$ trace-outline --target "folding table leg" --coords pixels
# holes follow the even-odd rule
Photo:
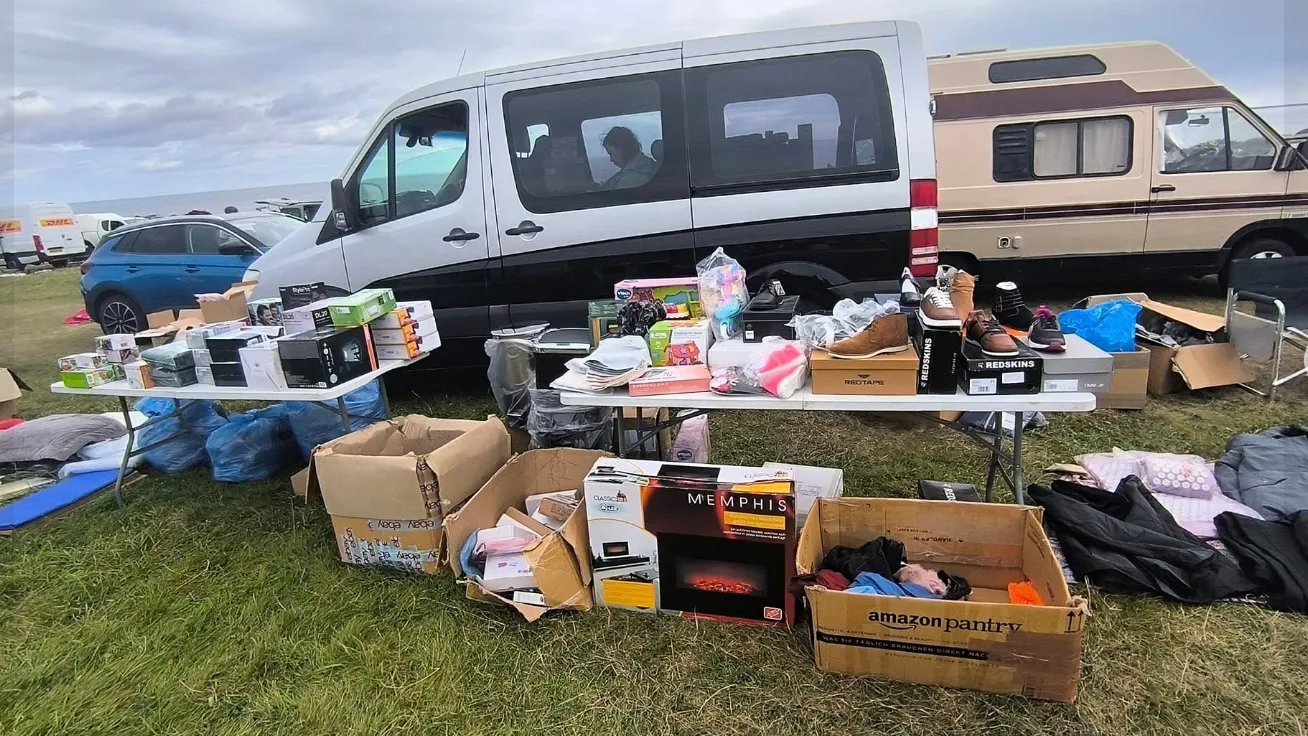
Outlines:
[[[1013,440],[1012,470],[1013,474],[1012,478],[1016,500],[1019,505],[1025,505],[1024,493],[1023,453],[1023,437],[1025,421],[1025,412],[1016,412]]]
[[[351,432],[351,427],[349,421],[349,416],[347,406],[343,395],[337,399],[339,412],[346,435]]]
[[[124,504],[121,493],[122,484],[126,473],[129,461],[133,454],[135,431],[132,422],[129,408],[125,397],[118,397],[127,430],[127,441],[112,493],[118,506],[123,508]]]
[[[625,431],[624,422],[624,407],[615,407],[615,412],[614,421],[616,432],[616,456],[625,459],[626,455],[623,448]]]
[[[378,377],[379,387],[379,393],[384,410],[384,414],[387,418],[391,418],[392,414],[385,382],[384,377]]]
[[[994,439],[991,449],[985,492],[985,501],[989,503],[993,502],[993,491],[995,483],[997,471],[1001,463],[1002,451],[1002,435],[997,433]]]

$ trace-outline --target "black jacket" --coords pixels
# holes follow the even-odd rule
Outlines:
[[[1181,602],[1204,603],[1249,593],[1256,588],[1236,563],[1179,526],[1135,476],[1126,477],[1116,493],[1065,481],[1054,481],[1050,488],[1032,484],[1028,491],[1031,498],[1045,509],[1045,522],[1056,533],[1069,566],[1077,575],[1110,593],[1150,594]]]
[[[1227,512],[1216,516],[1215,523],[1219,537],[1228,550],[1238,559],[1243,569],[1268,597],[1268,605],[1279,610],[1308,614],[1308,511],[1300,511],[1285,521],[1264,521]]]

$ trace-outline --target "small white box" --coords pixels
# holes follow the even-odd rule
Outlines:
[[[211,367],[196,367],[195,372],[198,384],[214,386],[215,382]]]
[[[398,329],[411,322],[434,321],[432,307],[430,301],[411,301],[409,302],[397,302],[396,309],[383,315],[370,323],[375,329]]]
[[[288,388],[285,376],[282,368],[276,342],[269,342],[239,349],[240,359],[248,388],[260,390],[284,390]]]
[[[192,349],[195,367],[210,367],[212,364],[212,358],[210,352],[206,349]]]
[[[374,345],[397,345],[412,340],[417,337],[436,333],[437,329],[435,321],[430,316],[425,319],[412,322],[402,327],[396,328],[389,328],[379,327],[376,321],[369,323],[372,333]]]
[[[235,320],[204,325],[194,328],[186,332],[185,337],[186,346],[192,350],[205,349],[207,338],[215,337],[247,328],[245,321]]]
[[[281,314],[282,325],[286,335],[293,335],[316,330],[321,327],[328,327],[332,325],[329,309],[325,301],[319,301],[306,306],[288,310],[284,310]]]
[[[482,577],[483,587],[493,592],[506,592],[511,590],[537,587],[531,566],[524,553],[512,553],[510,554],[488,556],[485,565],[485,571]]]
[[[123,365],[123,369],[128,386],[133,389],[143,390],[155,387],[149,369],[149,364],[143,362],[138,360]]]
[[[130,334],[109,334],[95,337],[95,344],[97,352],[106,358],[110,363],[123,364],[133,362],[139,358],[139,350],[135,341],[135,336]]]
[[[801,529],[816,500],[820,498],[833,499],[843,497],[843,470],[837,469],[768,462],[761,467],[788,470],[792,473],[795,483],[796,507],[796,528]]]

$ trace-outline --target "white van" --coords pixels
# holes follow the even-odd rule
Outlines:
[[[5,265],[10,268],[17,268],[44,259],[57,263],[84,256],[90,252],[84,241],[72,210],[67,203],[37,202],[9,210],[0,215],[0,232],[3,236],[3,249]]]
[[[125,225],[125,218],[115,213],[86,213],[75,216],[84,242],[88,250],[93,250],[107,234]]]
[[[614,283],[626,278],[693,277],[697,261],[721,246],[748,270],[751,287],[775,277],[791,292],[828,305],[841,297],[863,297],[896,282],[905,266],[925,276],[937,267],[936,184],[926,60],[918,25],[894,21],[809,28],[664,44],[466,75],[411,91],[387,108],[332,188],[332,205],[253,264],[246,278],[259,280],[256,297],[275,296],[281,285],[320,281],[345,292],[378,285],[392,288],[400,299],[429,299],[440,314],[443,365],[480,355],[480,342],[495,328],[544,320],[557,325],[584,325],[588,300],[612,299]]]

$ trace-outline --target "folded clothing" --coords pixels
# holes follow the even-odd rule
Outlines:
[[[1260,592],[1268,596],[1268,604],[1278,610],[1308,614],[1308,511],[1299,511],[1285,521],[1265,521],[1228,513],[1219,514],[1215,522],[1222,543],[1235,556],[1244,572],[1257,584]]]

